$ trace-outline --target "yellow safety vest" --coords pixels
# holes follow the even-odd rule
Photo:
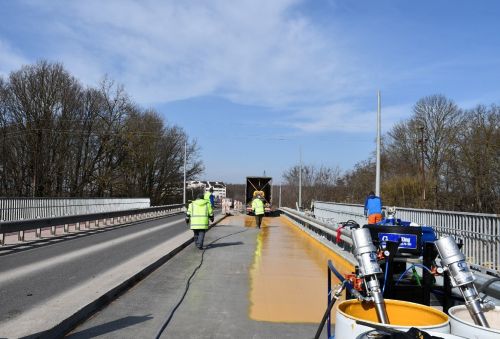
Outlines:
[[[257,198],[252,201],[252,208],[255,214],[256,215],[260,215],[265,214],[264,204],[262,200]]]
[[[190,229],[208,229],[209,221],[209,217],[213,215],[212,207],[209,201],[203,199],[199,199],[190,203],[188,207],[187,214],[190,218]]]

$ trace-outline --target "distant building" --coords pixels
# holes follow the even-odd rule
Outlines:
[[[207,191],[208,190],[212,187],[213,189],[213,193],[215,198],[221,199],[226,197],[226,186],[223,182],[217,181],[188,181],[187,184],[187,189],[203,188]]]

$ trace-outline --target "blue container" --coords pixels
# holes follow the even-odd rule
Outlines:
[[[400,219],[392,218],[390,219],[384,219],[378,223],[376,224],[378,225],[391,226],[410,226],[411,221],[404,221]]]
[[[434,231],[433,227],[429,226],[422,226],[422,241],[423,243],[428,242],[433,242],[438,239]]]

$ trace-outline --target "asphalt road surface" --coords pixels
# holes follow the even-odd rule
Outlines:
[[[183,214],[171,216],[149,221],[134,222],[129,224],[99,229],[94,229],[61,237],[49,238],[17,247],[0,249],[0,322],[6,321],[49,299],[82,283],[94,279],[98,279],[110,269],[187,230]]]

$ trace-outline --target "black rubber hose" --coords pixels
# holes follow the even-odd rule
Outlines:
[[[492,283],[500,281],[500,277],[495,277],[486,281],[481,287],[478,291],[478,294],[483,293],[486,295],[484,296],[483,296],[482,300],[487,297],[486,291],[487,289]]]
[[[322,331],[329,314],[330,314],[332,308],[335,303],[338,299],[335,295],[334,296],[328,305],[328,306],[324,314],[316,333],[314,339],[318,339],[321,334]]]
[[[157,333],[155,337],[157,339],[161,336],[164,331],[169,324],[175,313],[182,303],[189,290],[191,281],[197,272],[201,267],[203,263],[204,259],[204,255],[207,248],[211,245],[220,240],[228,237],[234,235],[245,232],[249,229],[247,229],[240,231],[229,234],[218,238],[209,243],[205,248],[202,253],[201,259],[199,264],[194,270],[190,276],[185,286],[185,288],[181,298],[172,310],[162,325],[160,329]]]

